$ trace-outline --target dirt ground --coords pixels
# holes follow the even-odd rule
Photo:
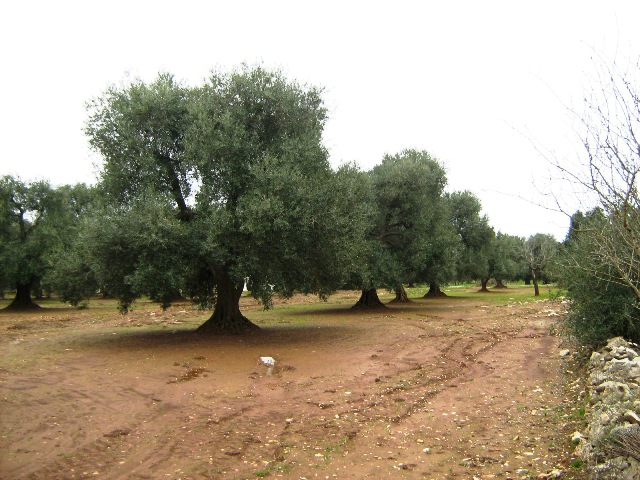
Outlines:
[[[560,356],[560,338],[550,335],[550,328],[562,312],[562,305],[548,301],[492,306],[483,295],[415,301],[408,306],[393,306],[382,312],[353,311],[348,308],[357,300],[357,292],[342,292],[325,305],[310,297],[296,297],[265,313],[250,299],[243,299],[243,311],[263,329],[249,336],[205,337],[192,332],[207,316],[188,305],[176,305],[164,313],[154,304],[141,304],[127,316],[118,315],[113,304],[86,309],[48,308],[28,313],[0,313],[0,479],[130,479],[375,478],[421,478],[432,479],[537,478],[554,470],[563,470],[562,478],[581,478],[579,470],[572,469],[571,433],[580,426],[575,394],[566,387],[568,365]],[[271,356],[277,361],[274,369],[259,364],[260,356]]]

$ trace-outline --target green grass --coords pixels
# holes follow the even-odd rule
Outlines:
[[[584,461],[580,459],[576,459],[571,462],[570,465],[571,468],[576,469],[582,468],[583,464],[584,466]]]
[[[308,296],[308,303],[287,303],[286,299],[275,299],[275,303],[268,311],[254,303],[241,308],[244,314],[254,322],[260,325],[275,325],[288,324],[292,326],[302,326],[312,321],[315,315],[342,310],[346,313],[357,300],[357,292],[353,291],[351,295],[338,294],[329,297],[326,302],[312,295]],[[445,297],[436,300],[440,305],[449,301],[467,300],[488,305],[503,305],[511,303],[523,303],[558,298],[558,291],[555,285],[540,285],[541,294],[538,298],[533,295],[533,287],[518,283],[509,284],[509,288],[503,290],[490,289],[490,293],[480,293],[478,285],[470,283],[445,286],[443,290],[449,298]],[[90,314],[91,318],[98,322],[104,317],[112,316],[117,306],[117,301],[113,299],[105,299],[99,296],[94,296],[84,311]],[[39,305],[51,311],[69,311],[72,316],[80,311],[54,298],[38,300]],[[184,323],[170,327],[177,330],[193,328],[204,322],[212,313],[207,310],[202,310],[202,315],[181,319]],[[147,299],[141,299],[132,304],[132,312],[160,311],[160,305]],[[408,298],[429,304],[432,300],[423,299],[424,294],[428,291],[428,286],[419,285],[413,288],[407,288]],[[393,298],[393,294],[381,288],[378,293],[384,304]],[[0,309],[8,305],[13,298],[8,294],[5,299],[0,299]],[[196,306],[180,304],[171,308],[197,310]],[[143,325],[153,330],[154,325]],[[137,326],[135,321],[130,326]],[[129,329],[128,325],[122,329]],[[160,329],[167,327],[156,327]]]
[[[489,292],[479,292],[479,287],[473,284],[449,286],[442,289],[448,296],[457,298],[462,297],[481,301],[484,303],[495,305],[503,305],[518,302],[532,302],[540,300],[551,300],[557,298],[557,286],[553,284],[545,285],[540,285],[540,294],[537,298],[534,294],[533,284],[529,286],[522,284],[517,284],[509,285],[507,289],[499,289],[489,288]]]
[[[254,474],[255,477],[262,478],[269,476],[272,472],[279,473],[290,473],[292,469],[291,465],[285,462],[280,462],[282,463],[277,463],[256,471]]]

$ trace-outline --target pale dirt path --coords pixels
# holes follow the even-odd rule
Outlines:
[[[137,327],[124,328],[121,317],[110,317],[99,324],[90,323],[91,311],[59,313],[34,324],[28,317],[0,317],[2,358],[0,373],[0,479],[159,479],[254,478],[258,475],[287,478],[522,478],[528,472],[538,475],[570,460],[568,437],[575,427],[569,419],[572,399],[562,396],[558,339],[549,335],[550,311],[560,307],[547,302],[500,307],[482,306],[478,301],[444,300],[418,302],[381,313],[352,312],[344,308],[304,312],[304,322],[284,309],[274,311],[275,325],[249,337],[204,338],[173,328],[200,321],[197,312],[173,310],[163,314],[140,310],[129,323],[165,325],[166,329],[152,334]],[[259,355],[275,356],[279,365],[272,376],[256,362]]]

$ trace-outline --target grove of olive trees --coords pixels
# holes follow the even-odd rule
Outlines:
[[[185,297],[213,313],[199,331],[237,333],[257,328],[240,310],[239,299],[246,289],[267,308],[275,294],[287,297],[296,292],[314,293],[324,297],[344,287],[363,291],[356,307],[371,308],[384,307],[377,295],[378,288],[396,292],[396,302],[408,301],[405,284],[427,284],[430,296],[441,294],[440,286],[455,281],[479,281],[484,292],[491,277],[498,284],[521,277],[523,263],[530,270],[535,284],[549,259],[545,247],[495,231],[481,213],[481,200],[469,191],[448,192],[445,167],[427,151],[408,149],[386,156],[368,172],[351,163],[332,170],[321,138],[327,113],[319,89],[287,80],[281,72],[246,66],[228,73],[214,72],[204,84],[194,87],[183,85],[165,73],[149,84],[139,81],[109,89],[89,103],[86,131],[90,144],[104,159],[96,186],[52,187],[45,182],[26,183],[8,176],[0,183],[1,288],[17,292],[10,308],[36,307],[31,294],[46,289],[72,305],[82,305],[97,292],[116,298],[123,314],[143,295],[165,307]]]

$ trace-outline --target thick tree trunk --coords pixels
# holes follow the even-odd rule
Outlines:
[[[377,291],[375,288],[370,289],[362,290],[361,296],[358,302],[351,308],[374,309],[387,308],[380,300],[378,296]]]
[[[218,279],[216,283],[216,304],[212,316],[203,324],[196,331],[209,334],[239,334],[254,330],[260,329],[240,313],[239,301],[243,291],[244,282],[234,282],[224,270],[215,276]]]
[[[5,308],[15,310],[24,310],[42,308],[31,300],[31,283],[26,284],[20,284],[17,286],[15,299]]]
[[[388,303],[407,303],[412,301],[409,299],[405,289],[404,290],[404,286],[400,284],[394,290],[395,294],[395,298]]]
[[[536,270],[532,270],[532,278],[534,289],[534,296],[539,296],[540,294],[538,282],[538,274]]]
[[[430,284],[429,290],[424,296],[424,298],[445,297],[447,296],[440,288],[438,284],[434,282]]]
[[[487,285],[490,279],[491,278],[487,277],[481,279],[481,287],[479,291],[480,292],[489,292]]]
[[[496,286],[493,288],[498,289],[504,289],[508,288],[503,282],[501,279],[497,278],[496,279]]]

